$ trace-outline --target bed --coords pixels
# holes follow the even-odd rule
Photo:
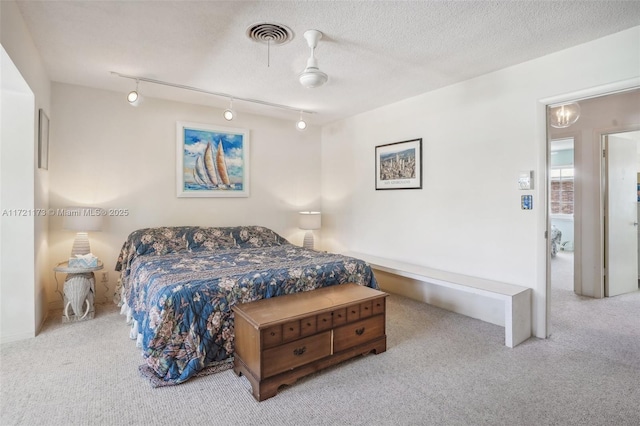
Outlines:
[[[133,231],[123,244],[115,269],[120,272],[116,299],[131,326],[131,337],[136,339],[145,361],[140,371],[156,386],[178,384],[219,366],[231,366],[234,350],[234,335],[232,305],[351,282],[374,288],[379,288],[370,267],[363,261],[350,257],[305,249],[294,245],[270,229],[258,226],[234,227],[210,227],[187,226],[149,228]]]

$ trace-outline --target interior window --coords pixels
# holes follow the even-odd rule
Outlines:
[[[574,168],[572,167],[561,168],[551,168],[551,214],[565,214],[572,215],[574,211]]]

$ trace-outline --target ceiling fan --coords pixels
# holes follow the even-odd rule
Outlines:
[[[313,54],[318,42],[322,37],[322,33],[317,30],[308,30],[304,33],[304,37],[307,41],[308,45],[311,49],[311,55],[307,61],[307,66],[298,76],[301,85],[307,88],[314,88],[319,87],[326,83],[328,79],[327,74],[321,71],[318,67],[317,60]]]

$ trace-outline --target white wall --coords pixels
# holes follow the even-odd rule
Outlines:
[[[526,286],[534,289],[534,334],[545,337],[546,268],[545,213],[545,176],[546,152],[545,117],[541,112],[541,99],[608,83],[637,77],[640,73],[640,26],[592,42],[390,105],[325,126],[322,133],[322,175],[323,245],[332,250],[353,250],[449,271]],[[423,137],[423,190],[374,191],[374,146]],[[534,170],[535,189],[530,192],[517,190],[518,173],[525,170]],[[524,194],[533,194],[534,211],[522,211],[519,197]]]
[[[117,278],[114,268],[121,246],[130,232],[140,228],[168,225],[194,225],[213,226],[262,225],[275,230],[293,243],[301,244],[304,232],[297,229],[297,212],[302,209],[318,209],[320,205],[320,129],[311,126],[304,132],[295,131],[296,115],[288,121],[243,114],[240,103],[235,105],[239,117],[230,123],[224,120],[220,109],[148,98],[138,107],[132,107],[125,101],[126,94],[56,83],[52,87],[52,108],[56,118],[51,127],[56,142],[50,150],[50,201],[52,208],[78,205],[128,209],[129,217],[108,217],[103,232],[90,233],[91,250],[103,260],[110,279],[109,292],[113,291]],[[184,121],[250,129],[250,198],[177,198],[175,178],[176,162],[176,121]],[[62,218],[53,216],[50,220],[50,264],[68,260],[74,234],[62,229]],[[105,302],[105,286],[97,282],[97,302]],[[61,297],[52,295],[56,285],[51,274],[49,293],[57,306]],[[60,284],[65,276],[57,276]]]
[[[30,159],[34,156],[33,135],[34,124],[33,119],[34,98],[33,94],[4,49],[0,49],[2,60],[2,96],[0,146],[0,177],[1,187],[0,206],[2,210],[0,221],[0,283],[1,315],[0,330],[3,342],[33,337],[36,329],[34,295],[34,217],[31,213],[34,208],[34,170],[31,161],[15,161],[22,158]]]
[[[7,156],[3,155],[3,163],[20,169],[21,175],[29,174],[28,181],[21,182],[23,201],[16,205],[3,205],[1,208],[48,209],[48,171],[37,169],[37,146],[38,110],[42,108],[50,118],[54,119],[50,112],[50,82],[37,49],[27,29],[20,12],[14,1],[1,1],[0,6],[0,43],[35,97],[29,108],[23,106],[20,119],[16,116],[16,120],[26,120],[31,126],[32,131],[28,133],[21,133],[21,137],[30,136],[30,146],[22,148],[21,152],[13,151],[15,155]],[[13,300],[11,314],[6,309],[2,309],[2,341],[35,336],[46,317],[47,311],[45,288],[51,266],[48,262],[48,221],[43,216],[29,217],[31,231],[25,233],[24,237],[32,238],[23,255],[11,262],[3,256],[3,272],[5,267],[11,268],[17,271],[30,271],[19,280],[8,283],[3,282],[0,297],[4,300],[6,286],[25,285],[26,293],[20,298]],[[11,246],[13,239],[10,232],[4,230],[23,226],[25,221],[14,218],[3,225],[3,231],[0,237],[3,246]],[[2,180],[3,190],[13,188],[13,181]],[[3,90],[2,105],[10,108],[8,101]],[[3,144],[15,143],[15,140],[3,140]],[[5,130],[5,116],[1,127]],[[3,57],[3,69],[6,64]]]

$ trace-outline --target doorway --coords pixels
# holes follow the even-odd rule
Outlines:
[[[550,248],[551,288],[569,291],[574,291],[574,235],[575,231],[574,220],[574,178],[575,174],[574,163],[574,137],[550,140],[549,201],[551,229],[550,234]]]
[[[578,295],[594,298],[605,298],[605,225],[604,221],[605,193],[603,185],[606,170],[602,167],[602,136],[617,133],[623,133],[633,130],[640,130],[640,90],[637,86],[630,89],[573,101],[564,101],[564,103],[578,103],[580,114],[577,120],[566,126],[558,128],[547,124],[548,146],[549,157],[548,162],[548,221],[550,234],[552,221],[551,178],[552,166],[551,162],[552,140],[574,139],[574,174],[573,178],[574,202],[573,217],[574,221],[573,252],[574,259],[573,292]],[[553,271],[552,259],[548,255],[549,284],[547,288],[548,313],[551,309],[550,299],[553,282],[550,275]],[[548,106],[549,112],[559,104]],[[610,239],[609,245],[616,242]],[[548,247],[549,254],[552,248]],[[633,157],[637,159],[637,153]]]

